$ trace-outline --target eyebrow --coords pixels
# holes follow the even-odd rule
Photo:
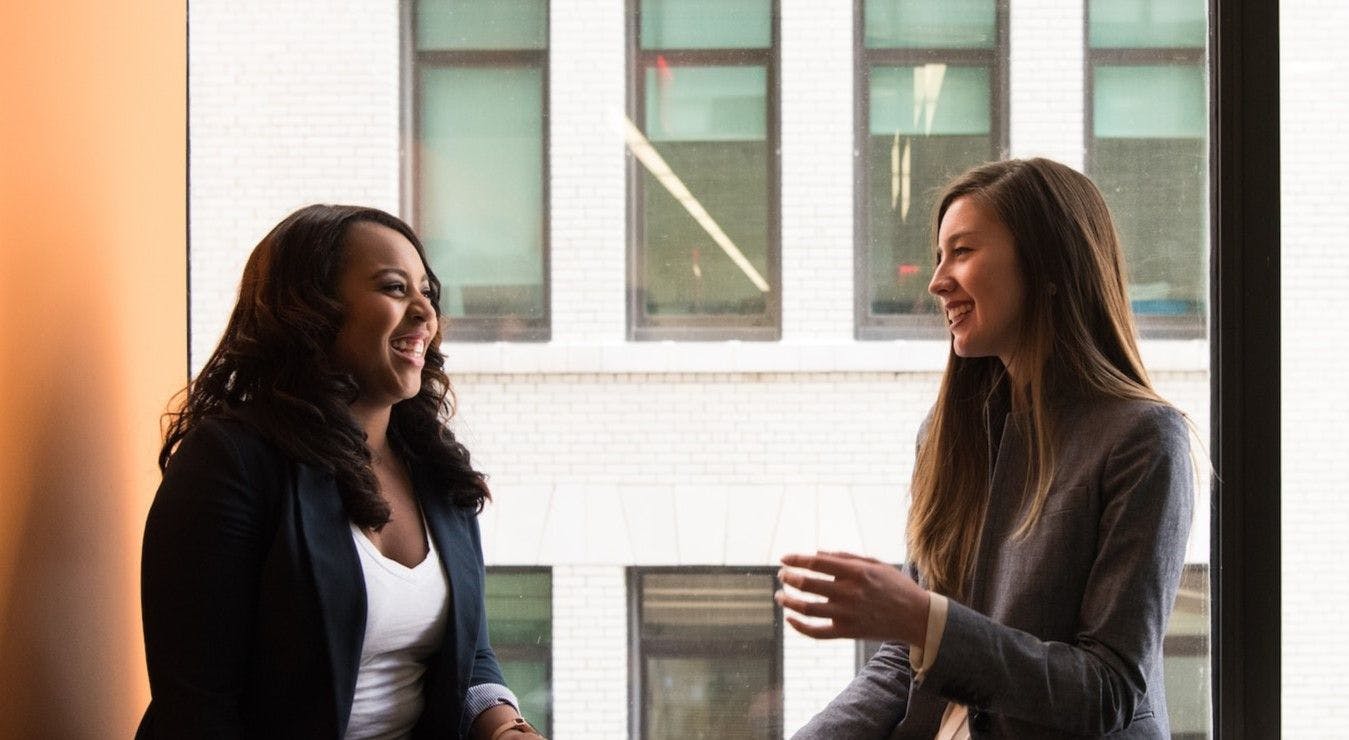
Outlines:
[[[372,281],[383,277],[388,274],[393,274],[407,281],[412,282],[409,274],[400,268],[392,267],[384,267],[377,270],[371,277]],[[428,275],[423,275],[422,282],[429,284],[430,280]]]
[[[947,243],[953,242],[962,239],[977,235],[979,231],[976,229],[968,229],[956,232],[948,236],[945,241]]]

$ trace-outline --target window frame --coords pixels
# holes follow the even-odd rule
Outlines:
[[[625,148],[626,170],[626,324],[628,341],[719,341],[723,340],[776,341],[781,338],[782,308],[781,251],[781,98],[780,94],[781,66],[780,0],[765,0],[770,3],[770,46],[766,48],[688,48],[645,50],[641,47],[641,0],[626,0],[626,114],[639,130],[645,117],[645,71],[657,56],[664,56],[672,65],[761,66],[765,69],[766,178],[767,202],[766,267],[764,276],[772,289],[766,296],[766,312],[752,317],[730,316],[647,316],[643,296],[644,247],[642,237],[645,224],[643,165]]]
[[[417,154],[424,107],[418,78],[423,68],[538,68],[541,76],[541,163],[540,233],[542,315],[535,319],[507,316],[474,316],[454,317],[442,323],[442,342],[550,342],[552,327],[551,272],[551,189],[550,70],[551,38],[542,49],[491,49],[417,50],[416,0],[400,0],[401,108],[401,159],[400,197],[402,214],[418,234],[422,233],[418,203],[421,184],[421,162]],[[550,35],[552,0],[545,0],[545,27]]]
[[[550,605],[548,625],[549,639],[548,646],[507,644],[504,650],[496,643],[492,641],[492,649],[499,662],[514,659],[535,659],[542,658],[545,666],[545,676],[548,687],[548,699],[543,722],[544,728],[553,728],[555,691],[553,658],[555,643],[553,638],[554,628],[554,611]],[[554,593],[553,589],[554,579],[552,566],[486,565],[485,570],[488,577],[495,574],[504,575],[535,575],[544,574],[548,576],[550,603]]]
[[[989,70],[990,161],[1006,158],[1009,147],[1009,0],[995,0],[995,42],[990,48],[891,48],[869,49],[865,46],[865,0],[853,0],[854,162],[853,188],[854,264],[854,336],[856,340],[944,339],[949,336],[939,314],[874,314],[871,310],[869,195],[869,151],[870,75],[872,66],[913,66],[930,63],[985,66]]]
[[[1268,114],[1270,100],[1280,104],[1279,3],[1275,0],[1209,0],[1210,98],[1210,249],[1211,454],[1214,471],[1210,566],[1213,735],[1224,740],[1277,737],[1281,734],[1282,539],[1281,524],[1281,181],[1279,116]]]
[[[1083,171],[1090,177],[1094,153],[1094,104],[1096,92],[1094,74],[1097,66],[1196,66],[1212,75],[1209,55],[1204,47],[1118,47],[1096,48],[1091,45],[1091,0],[1082,0],[1083,4],[1083,153]],[[1135,323],[1141,339],[1202,339],[1206,337],[1206,314],[1212,310],[1206,305],[1199,315],[1172,316],[1135,314]],[[1205,179],[1212,190],[1215,177],[1212,154],[1210,150],[1208,174]],[[1212,233],[1207,243],[1198,246],[1212,248]],[[1210,92],[1210,118],[1212,114],[1212,100],[1214,93]],[[1209,25],[1212,34],[1213,16],[1210,12]],[[1210,76],[1210,90],[1213,83]]]
[[[782,586],[777,576],[778,568],[770,566],[629,566],[625,568],[628,615],[628,712],[629,738],[640,740],[647,723],[649,706],[643,700],[646,656],[683,656],[718,657],[726,655],[725,648],[719,650],[700,643],[676,638],[653,640],[658,649],[653,653],[647,651],[648,641],[642,635],[643,577],[649,574],[708,575],[733,575],[746,574],[771,577],[774,592]],[[774,614],[772,662],[770,677],[777,692],[774,717],[767,729],[770,737],[781,737],[785,727],[784,681],[785,677],[783,608],[770,598]]]

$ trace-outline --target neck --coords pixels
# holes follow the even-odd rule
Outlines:
[[[384,457],[389,450],[388,429],[391,412],[391,407],[386,405],[367,405],[357,401],[350,406],[351,413],[366,435],[366,443],[373,457],[377,458]]]

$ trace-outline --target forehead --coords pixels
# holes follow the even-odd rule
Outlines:
[[[349,225],[345,241],[344,260],[347,270],[355,272],[367,272],[385,268],[400,269],[416,277],[425,275],[425,267],[415,247],[405,236],[396,230],[382,224],[361,221]]]
[[[973,197],[962,196],[952,201],[943,215],[939,228],[939,238],[942,242],[959,235],[972,233],[987,234],[991,233],[1000,234],[1007,230],[986,206]]]

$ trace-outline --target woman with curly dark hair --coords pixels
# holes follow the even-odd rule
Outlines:
[[[159,461],[164,477],[148,516],[143,550],[142,605],[152,697],[137,738],[468,738],[490,740],[538,735],[520,716],[488,641],[483,593],[484,569],[476,515],[490,495],[486,483],[446,424],[453,412],[453,396],[439,348],[439,285],[415,233],[399,219],[376,209],[314,204],[287,217],[258,244],[245,267],[238,300],[222,339],[170,420]]]

